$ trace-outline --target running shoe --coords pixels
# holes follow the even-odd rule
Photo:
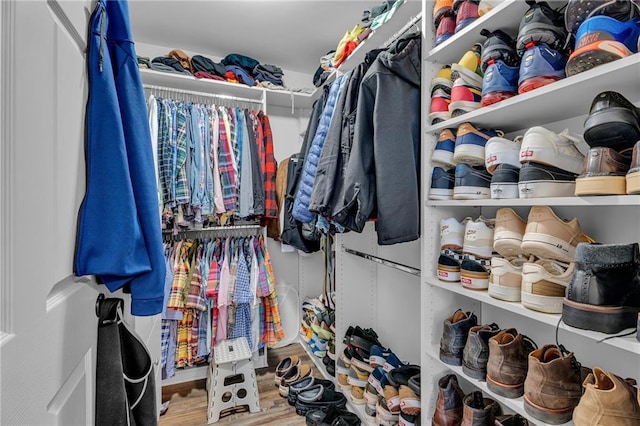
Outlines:
[[[478,10],[478,6],[479,0],[464,0],[457,6],[456,15],[456,23],[455,32],[458,33],[459,32],[474,21],[479,17]]]
[[[441,19],[439,23],[436,28],[436,33],[435,46],[437,46],[445,41],[451,37],[455,32],[456,23],[455,22],[455,14],[452,12],[447,12]]]
[[[437,89],[431,99],[431,103],[429,117],[428,115],[431,124],[434,124],[450,119],[451,115],[449,107],[451,100],[451,96],[441,89]]]
[[[481,106],[487,106],[501,101],[514,96],[518,93],[518,86],[519,66],[509,66],[500,60],[495,61],[491,59],[491,63],[485,71],[483,79],[482,89]]]
[[[544,43],[540,43],[527,48],[522,58],[519,71],[518,89],[518,93],[524,93],[546,85],[552,83],[565,77],[565,67],[568,59],[561,52],[550,47]]]
[[[436,0],[434,5],[433,14],[433,22],[436,28],[439,24],[442,17],[447,13],[453,12],[452,11],[453,0]]]
[[[481,56],[481,68],[483,73],[490,64],[500,60],[510,67],[518,66],[519,60],[515,47],[515,42],[512,37],[500,29],[493,31],[482,29],[480,34],[486,38],[483,44]]]
[[[468,83],[473,84],[478,87],[481,87],[483,74],[481,67],[481,60],[482,44],[476,42],[470,50],[466,52],[458,62],[451,65],[452,72],[451,77],[453,81],[461,77]]]
[[[452,117],[455,117],[475,110],[481,107],[481,103],[482,91],[481,87],[474,84],[467,83],[462,77],[455,80],[451,93],[451,102],[449,105],[449,111]]]
[[[565,28],[569,34],[576,34],[580,25],[587,19],[593,16],[602,15],[608,16],[616,19],[620,21],[626,21],[640,17],[640,8],[636,1],[629,0],[569,0],[564,13]]]
[[[534,0],[525,0],[530,7],[521,20],[519,28],[516,46],[519,54],[523,54],[529,43],[543,43],[556,50],[560,49],[564,46],[566,38],[566,32],[563,13],[550,7],[548,3],[544,1],[538,2]]]
[[[611,62],[628,56],[637,52],[638,41],[640,33],[640,19],[622,22],[608,16],[594,16],[584,21],[580,26],[576,34],[576,42],[575,49],[569,58],[566,67],[566,75],[571,76],[605,63]]]

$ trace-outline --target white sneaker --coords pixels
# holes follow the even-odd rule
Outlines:
[[[495,220],[493,219],[486,219],[481,216],[481,217],[474,221],[469,221],[466,223],[465,230],[463,248],[463,253],[472,255],[479,258],[490,259],[493,253],[493,244]]]
[[[562,312],[563,300],[568,286],[573,276],[575,267],[574,263],[564,263],[548,259],[539,259],[532,263],[530,262],[525,263],[522,268],[522,279],[521,302],[524,307],[541,312],[558,314]]]
[[[520,153],[522,138],[522,136],[518,136],[513,141],[503,137],[493,137],[488,140],[485,146],[485,166],[490,174],[493,174],[496,167],[500,164],[509,164],[520,169]]]
[[[521,301],[521,292],[522,268],[527,259],[523,257],[510,258],[494,257],[491,260],[491,271],[489,279],[488,292],[491,297],[502,300],[516,302]]]
[[[527,131],[524,136],[522,141],[519,160],[521,163],[528,162],[540,163],[558,168],[578,175],[582,169],[584,158],[577,145],[582,147],[585,143],[582,136],[571,134],[566,129],[558,134],[540,126],[534,126]]]
[[[442,250],[447,249],[458,250],[462,250],[464,241],[465,229],[466,223],[472,220],[469,216],[460,222],[455,218],[448,218],[440,220],[440,245]]]
[[[496,213],[493,248],[498,253],[504,257],[513,257],[522,255],[521,246],[527,223],[524,219],[522,219],[512,208],[501,208]]]

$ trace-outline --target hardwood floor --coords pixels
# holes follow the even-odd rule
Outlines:
[[[250,413],[247,408],[243,412],[223,414],[216,425],[252,426],[264,425],[295,426],[305,425],[304,417],[299,416],[295,413],[295,409],[288,404],[286,400],[280,396],[273,380],[276,366],[283,358],[293,355],[298,355],[303,363],[314,366],[298,343],[294,343],[285,347],[267,351],[269,367],[256,370],[259,392],[261,413]],[[163,387],[162,392],[162,402],[170,400],[170,404],[166,413],[160,417],[159,426],[194,426],[207,424],[207,393],[205,388],[206,380],[198,381]],[[319,377],[319,373],[314,370],[315,375]]]

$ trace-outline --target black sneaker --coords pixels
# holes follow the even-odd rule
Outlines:
[[[434,167],[432,173],[431,186],[429,192],[428,198],[434,200],[449,200],[453,198],[455,169],[444,170],[442,167]]]
[[[337,425],[344,426],[358,426],[362,423],[357,415],[345,409],[340,409],[332,407],[327,410],[323,410],[315,409],[306,413],[305,420],[306,425],[311,426]]]
[[[491,199],[510,199],[519,198],[519,192],[518,185],[520,172],[520,168],[512,165],[504,163],[505,164],[499,164],[495,169],[492,177],[490,186],[491,190]]]
[[[570,35],[575,35],[581,23],[590,17],[598,15],[605,15],[623,22],[640,17],[640,10],[638,5],[634,2],[630,0],[569,0],[564,13],[565,28]]]
[[[491,185],[491,176],[484,166],[473,166],[462,163],[456,166],[455,171],[455,185],[453,191],[453,199],[486,199],[491,198],[490,183]]]
[[[584,138],[590,147],[609,147],[619,151],[632,147],[640,138],[640,110],[636,107],[620,93],[612,91],[606,91],[597,95],[592,102],[589,115],[584,124]]]
[[[514,67],[519,65],[519,59],[515,47],[515,42],[511,36],[499,29],[492,32],[486,29],[482,29],[480,34],[488,39],[484,40],[481,57],[481,68],[484,73],[487,67],[487,66],[496,61],[500,60],[510,67]]]
[[[557,197],[571,197],[575,196],[575,180],[578,175],[555,167],[533,162],[526,162],[521,166],[518,186],[519,190],[519,198],[534,198]]]
[[[522,55],[529,44],[532,43],[537,44],[541,42],[546,44],[551,48],[558,51],[564,47],[566,39],[566,32],[563,13],[550,7],[547,2],[537,2],[534,0],[527,0],[526,3],[530,6],[529,10],[525,13],[520,23],[516,45],[518,53]]]

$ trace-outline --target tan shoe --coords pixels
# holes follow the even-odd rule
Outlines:
[[[640,194],[640,142],[637,142],[634,146],[632,152],[632,159],[630,169],[626,175],[626,194]]]
[[[491,260],[491,271],[489,279],[489,283],[488,292],[490,296],[500,300],[519,302],[521,299],[522,273],[522,268],[527,259],[522,257],[518,257],[509,259],[494,256]]]
[[[496,213],[494,234],[493,247],[495,251],[504,257],[511,257],[520,256],[522,252],[521,246],[523,237],[525,233],[527,222],[523,219],[511,208],[501,208]]]
[[[275,386],[279,387],[281,383],[281,379],[292,369],[300,364],[300,358],[296,355],[292,355],[294,356],[287,357],[281,360],[279,364],[277,365],[275,373],[274,382]]]
[[[489,339],[489,356],[487,366],[487,371],[486,382],[489,390],[501,396],[508,398],[517,398],[523,395],[524,391],[524,384],[528,368],[528,354],[536,348],[533,342],[527,337],[518,333],[516,329],[511,328],[500,331],[496,336]]]
[[[539,259],[534,262],[528,262],[523,265],[522,270],[522,279],[521,302],[523,306],[533,310],[548,313],[562,313],[563,301],[567,288],[572,278],[575,268],[575,263],[567,264],[552,260],[546,259]]]
[[[528,371],[524,387],[524,405],[525,411],[536,419],[551,424],[562,424],[571,420],[573,411],[578,404],[582,394],[582,370],[573,353],[562,354],[557,345],[546,345],[530,353],[528,363]]]
[[[584,393],[573,413],[573,422],[575,426],[597,426],[601,425],[636,426],[640,423],[640,406],[636,398],[636,389],[620,378],[597,367],[583,381]]]
[[[552,259],[567,262],[573,262],[575,259],[575,252],[577,244],[581,242],[587,242],[592,243],[596,241],[582,232],[580,225],[577,219],[565,220],[559,218],[549,206],[533,206],[530,211],[528,217],[528,221],[522,243],[521,248],[524,254],[533,255],[539,258]]]

